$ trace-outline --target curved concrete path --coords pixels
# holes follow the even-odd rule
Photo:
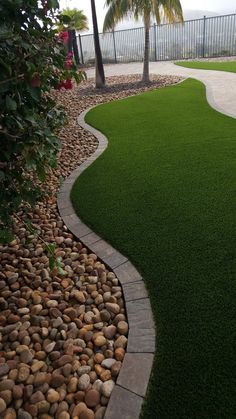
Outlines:
[[[191,69],[178,66],[170,62],[150,62],[150,74],[169,75],[173,75],[196,78],[197,79],[205,84],[207,93],[207,99],[210,105],[217,110],[229,116],[236,118],[236,73],[206,70]],[[115,76],[133,74],[142,74],[142,63],[130,63],[128,64],[121,64],[105,65],[105,76]],[[88,77],[94,77],[94,69],[90,69],[86,72]]]

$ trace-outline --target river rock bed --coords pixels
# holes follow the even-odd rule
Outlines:
[[[108,86],[101,92],[95,89],[91,80],[70,91],[62,91],[53,93],[59,103],[66,108],[68,123],[59,134],[62,145],[58,158],[58,167],[49,173],[44,187],[46,196],[32,210],[25,204],[16,216],[14,226],[15,238],[9,245],[0,245],[0,417],[4,419],[52,419],[102,419],[123,360],[127,344],[128,328],[122,290],[117,278],[103,263],[69,232],[58,213],[56,194],[63,179],[96,150],[97,140],[77,125],[76,117],[85,109],[96,104],[129,96],[150,89],[179,82],[180,77],[152,77],[152,84],[144,85],[139,83],[140,75],[124,77],[112,77],[107,80]],[[50,269],[49,251],[46,243],[55,244],[54,257],[60,259],[60,269],[54,267]]]

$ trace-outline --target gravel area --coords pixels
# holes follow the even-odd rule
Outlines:
[[[0,417],[4,419],[29,419],[33,418],[46,419],[66,419],[70,418],[85,419],[102,419],[123,360],[127,343],[128,328],[122,290],[114,273],[109,271],[104,264],[70,233],[59,216],[56,195],[62,179],[94,152],[97,146],[97,140],[77,125],[77,116],[84,110],[93,105],[133,95],[139,92],[176,83],[181,79],[177,77],[152,77],[152,82],[148,85],[144,85],[139,82],[140,76],[107,78],[108,86],[101,92],[95,89],[91,80],[70,91],[62,91],[53,93],[59,103],[66,108],[68,123],[60,132],[62,148],[58,156],[58,167],[49,173],[44,187],[45,195],[32,212],[25,204],[15,218],[15,239],[8,245],[0,245]],[[56,243],[55,256],[61,258],[62,273],[55,268],[49,270],[49,256],[44,243]],[[29,220],[35,231],[29,231],[27,227]]]

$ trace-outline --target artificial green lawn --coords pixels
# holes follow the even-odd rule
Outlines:
[[[191,62],[187,61],[188,62],[184,62],[180,61],[182,62],[175,62],[176,65],[188,68],[198,69],[211,70],[223,71],[236,73],[236,61],[224,62],[211,62],[195,61]]]
[[[161,89],[96,107],[87,114],[86,121],[106,134],[109,140],[109,146],[102,156],[78,178],[73,187],[72,200],[75,208],[86,223],[132,261],[144,277],[150,296],[156,324],[156,354],[152,377],[146,402],[141,419],[236,419],[236,358],[235,353],[236,331],[236,282],[234,266],[235,234],[235,151],[236,121],[215,111],[207,104],[203,84],[189,79],[178,85]]]

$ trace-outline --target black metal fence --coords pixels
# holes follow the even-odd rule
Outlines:
[[[150,60],[154,61],[188,59],[227,56],[231,56],[236,55],[236,14],[211,17],[205,17],[201,19],[189,20],[182,23],[168,24],[158,25],[154,24],[150,29]],[[107,63],[142,61],[143,57],[144,43],[144,27],[125,30],[121,30],[100,34],[100,42],[104,62]],[[81,60],[85,64],[93,64],[95,59],[93,39],[93,35],[78,35],[78,42]]]

